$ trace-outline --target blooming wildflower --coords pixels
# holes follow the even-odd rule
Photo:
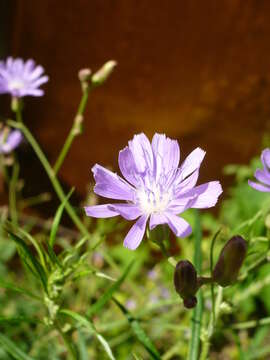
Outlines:
[[[44,91],[38,88],[49,80],[48,76],[44,75],[44,69],[41,65],[36,66],[35,62],[31,59],[30,59],[25,62],[20,58],[13,59],[12,57],[8,57],[6,61],[0,62],[0,94],[8,93],[17,98],[23,97],[28,95],[33,96],[42,96],[44,93]]]
[[[177,237],[186,237],[193,231],[187,221],[177,215],[189,208],[208,208],[215,205],[222,190],[220,183],[215,181],[196,186],[200,165],[205,155],[202,149],[196,148],[185,160],[179,168],[180,152],[177,140],[168,139],[164,134],[155,134],[151,143],[143,133],[135,136],[119,154],[119,167],[125,179],[97,164],[92,169],[96,183],[94,190],[96,194],[108,198],[126,201],[121,203],[115,203],[85,207],[86,215],[103,219],[119,215],[128,220],[137,220],[128,233],[124,241],[124,246],[133,250],[137,248],[143,238],[148,220],[150,230],[161,224],[167,224]]]
[[[256,179],[259,182],[254,182],[250,180],[248,182],[251,187],[259,191],[264,192],[270,192],[270,149],[268,148],[263,150],[261,156],[261,160],[263,165],[263,169],[258,169],[256,170],[254,175]]]
[[[13,130],[9,132],[6,131],[6,129],[4,129],[0,131],[0,154],[7,154],[14,150],[21,142],[23,138],[22,133],[18,130]]]

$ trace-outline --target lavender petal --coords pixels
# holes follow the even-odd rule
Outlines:
[[[198,186],[192,189],[189,193],[189,195],[195,196],[191,206],[193,208],[209,208],[215,206],[216,202],[217,202],[218,198],[223,191],[221,186],[219,182],[217,181],[213,181]]]
[[[270,192],[270,186],[259,184],[261,183],[258,183],[248,180],[248,184],[253,188],[256,190],[263,192]]]
[[[86,215],[91,217],[100,218],[108,218],[118,216],[119,214],[114,211],[110,209],[110,204],[104,204],[106,205],[102,205],[88,206],[84,207]]]
[[[145,232],[146,224],[148,219],[148,215],[142,215],[137,221],[131,228],[126,236],[124,240],[124,246],[130,250],[134,250],[138,247],[142,240]]]
[[[192,229],[188,222],[182,218],[170,212],[166,212],[165,214],[168,220],[168,224],[171,229],[177,237],[185,237],[189,236],[192,232]]]
[[[113,199],[122,200],[127,200],[132,201],[134,197],[134,189],[126,182],[116,174],[97,164],[92,168],[93,175],[96,181],[96,185],[94,189],[95,193],[101,196]]]
[[[118,163],[119,163],[119,167],[124,178],[134,186],[138,185],[138,181],[136,177],[136,167],[132,153],[128,146],[124,148],[124,149],[119,152]]]
[[[184,179],[191,174],[200,167],[201,163],[203,160],[206,153],[205,151],[198,147],[189,154],[183,163],[180,168],[181,174],[181,179]]]
[[[138,217],[142,215],[142,212],[139,207],[133,204],[125,203],[121,204],[115,204],[109,205],[109,209],[117,213],[127,220],[134,220],[138,218]]]

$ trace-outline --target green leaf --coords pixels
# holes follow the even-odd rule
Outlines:
[[[97,300],[97,302],[92,305],[87,312],[87,317],[91,317],[92,316],[101,310],[112,297],[115,291],[117,291],[126,278],[130,271],[134,263],[134,261],[132,261],[127,267],[121,276],[114,284],[109,287],[107,291]]]
[[[12,240],[16,243],[18,250],[18,252],[22,260],[29,269],[33,274],[35,276],[40,280],[45,290],[47,291],[47,277],[45,272],[41,264],[40,263],[31,252],[29,248],[25,242],[20,238],[16,235],[9,231],[8,232],[8,233]]]
[[[0,324],[19,324],[23,323],[36,324],[38,323],[43,324],[43,322],[38,319],[24,316],[11,317],[1,316],[0,314]]]
[[[90,333],[90,334],[94,334],[104,349],[108,356],[111,360],[115,360],[115,358],[108,343],[102,335],[97,332],[94,325],[91,321],[77,313],[70,310],[63,309],[59,311],[61,312],[60,313],[70,317],[72,318],[78,323],[82,326],[86,328]]]
[[[3,334],[0,334],[0,343],[3,349],[14,358],[17,360],[34,360],[33,358],[29,356],[20,349],[18,348],[16,344]]]
[[[35,238],[29,233],[23,229],[16,226],[9,221],[5,221],[5,223],[4,227],[8,233],[12,233],[16,232],[19,236],[24,237],[34,246],[36,250],[42,265],[43,265],[44,268],[46,268],[46,266],[44,254],[44,250],[43,248]]]
[[[117,299],[113,298],[113,300],[115,303],[126,317],[133,331],[137,338],[144,347],[149,354],[151,355],[152,359],[159,360],[161,360],[161,357],[158,351],[155,346],[151,340],[146,334],[142,328],[138,320],[131,315],[131,314]]]
[[[57,210],[54,218],[51,230],[49,241],[49,245],[53,248],[55,241],[57,232],[61,219],[64,209],[70,197],[74,191],[74,188],[72,188],[60,205]]]
[[[12,283],[6,281],[0,278],[0,288],[3,288],[11,290],[22,294],[28,296],[37,300],[42,301],[42,299],[36,295],[26,289],[19,287],[16,285]]]

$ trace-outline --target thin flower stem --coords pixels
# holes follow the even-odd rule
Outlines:
[[[5,181],[7,185],[9,185],[9,181],[10,181],[8,172],[5,164],[5,160],[3,154],[0,154],[0,171],[2,175],[3,173],[4,181]]]
[[[16,121],[19,123],[22,123],[22,110],[23,104],[21,99],[16,97],[13,97],[11,101],[11,108],[15,113],[16,117]]]
[[[199,355],[199,351],[201,328],[201,323],[203,308],[203,303],[202,292],[200,289],[197,294],[197,304],[193,312],[192,322],[191,329],[191,339],[189,345],[188,360],[197,360]],[[201,245],[202,233],[201,229],[200,216],[198,211],[196,209],[195,214],[195,220],[194,235],[195,239],[194,260],[194,265],[199,275],[201,272],[202,258]]]
[[[218,292],[214,310],[215,314],[213,317],[213,313],[211,313],[207,331],[203,334],[202,339],[202,349],[200,357],[200,360],[206,360],[209,358],[208,356],[210,345],[210,341],[213,334],[214,333],[215,325],[219,316],[220,306],[222,302],[223,294],[223,288],[219,286],[218,288]]]
[[[28,129],[23,123],[19,123],[9,120],[9,124],[13,127],[21,130],[28,141],[32,147],[44,168],[60,200],[63,202],[65,201],[65,206],[66,210],[73,222],[81,232],[84,235],[90,238],[90,234],[75,212],[73,208],[67,200],[66,202],[66,196],[51,166],[36,140]]]
[[[177,260],[172,256],[170,254],[167,248],[166,247],[165,242],[167,242],[168,234],[167,230],[164,224],[162,227],[163,237],[164,235],[164,240],[158,243],[158,244],[160,248],[162,253],[169,263],[175,268],[177,264]]]
[[[218,236],[221,231],[221,229],[219,229],[215,234],[213,237],[211,244],[210,251],[210,269],[211,277],[213,277],[214,261],[214,250],[215,242]],[[212,282],[211,285],[211,291],[212,309],[212,313],[213,321],[215,324],[215,301],[214,286],[214,282]]]
[[[61,151],[56,161],[53,169],[54,169],[55,174],[57,174],[61,167],[71,146],[73,142],[75,137],[79,135],[81,131],[81,123],[83,114],[84,114],[88,99],[89,93],[91,89],[88,85],[86,88],[84,88],[81,100],[72,126]]]
[[[17,205],[16,204],[17,183],[19,174],[19,164],[15,161],[13,165],[13,166],[11,179],[9,185],[9,200],[10,214],[11,220],[13,225],[18,225]]]

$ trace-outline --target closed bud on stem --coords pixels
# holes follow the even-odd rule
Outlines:
[[[81,83],[82,91],[85,92],[88,90],[89,86],[89,82],[91,77],[91,73],[92,73],[90,69],[88,68],[84,68],[86,69],[81,69],[78,73],[78,77]]]
[[[105,82],[112,72],[114,68],[117,64],[117,62],[113,60],[111,60],[107,62],[95,73],[94,73],[91,80],[92,80],[92,84],[96,86],[103,84]]]
[[[79,70],[78,75],[79,80],[82,82],[84,82],[90,80],[91,72],[92,71],[88,68],[84,68],[84,69]]]
[[[232,284],[237,280],[238,274],[244,260],[246,254],[247,248],[247,243],[242,237],[238,235],[233,237],[226,243],[221,252],[213,272],[213,280],[219,284],[220,286],[225,287]]]
[[[176,291],[184,301],[184,306],[188,308],[192,308],[196,306],[197,302],[195,295],[198,289],[197,276],[197,272],[192,263],[187,260],[183,260],[178,262],[175,268],[174,277],[174,285]]]

